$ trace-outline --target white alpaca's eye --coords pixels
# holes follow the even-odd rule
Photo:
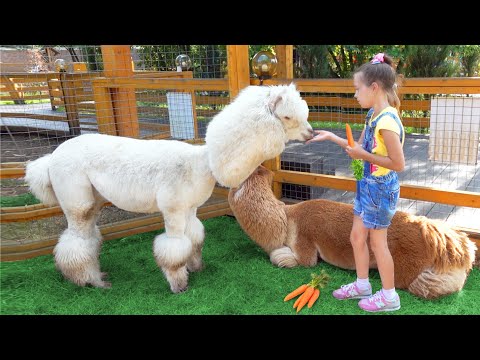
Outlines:
[[[287,120],[290,120],[290,117],[287,116],[283,117]]]

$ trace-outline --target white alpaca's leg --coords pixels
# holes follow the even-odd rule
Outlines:
[[[196,208],[193,210],[191,210],[189,216],[187,220],[186,232],[186,236],[191,240],[192,244],[192,253],[190,257],[187,262],[187,269],[192,272],[198,271],[202,270],[203,266],[202,257],[202,250],[204,242],[205,234],[204,227],[200,220],[196,217],[196,213],[197,209]]]
[[[155,237],[153,249],[154,254],[157,265],[161,268],[169,283],[172,292],[178,293],[186,290],[188,285],[188,272],[186,266],[187,261],[191,255],[192,251],[192,243],[185,235],[187,211],[177,210],[165,210],[163,214],[165,221],[165,233],[159,235]]]
[[[102,239],[101,233],[96,225],[96,220],[104,199],[95,197],[91,186],[88,182],[88,186],[74,187],[64,184],[58,190],[54,189],[67,219],[68,227],[62,234],[57,244],[54,249],[54,255],[57,268],[61,271],[64,276],[76,284],[83,286],[90,284],[96,287],[108,288],[111,284],[102,280],[106,274],[101,273],[98,259],[101,247]]]

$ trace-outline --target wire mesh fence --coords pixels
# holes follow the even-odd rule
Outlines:
[[[228,89],[226,45],[133,45],[127,53],[119,55],[100,46],[77,46],[28,46],[0,48],[1,62],[0,115],[2,168],[8,164],[33,160],[51,152],[66,140],[81,134],[100,133],[150,139],[185,140],[195,142],[204,139],[208,124],[231,100]],[[443,85],[425,83],[403,93],[401,113],[406,132],[404,148],[406,167],[399,175],[401,184],[405,184],[478,193],[480,189],[479,153],[480,90],[460,81],[456,91],[448,88],[448,78]],[[367,109],[361,109],[351,92],[353,85],[345,85],[341,90],[319,80],[314,90],[302,91],[302,97],[307,101],[310,111],[309,120],[314,129],[325,129],[345,138],[345,124],[351,124],[355,139],[359,139]],[[281,169],[338,176],[352,177],[351,160],[340,147],[330,142],[308,144],[291,141],[281,156]],[[419,215],[442,219],[452,224],[480,230],[478,209],[461,207],[417,200],[401,199],[399,209]],[[299,201],[322,198],[351,203],[355,194],[348,191],[286,183],[282,185],[282,198],[287,201]],[[35,202],[22,180],[17,178],[1,179],[2,204],[28,205]],[[175,61],[180,54],[188,55],[190,63],[184,68]],[[2,233],[11,235],[15,233],[11,223],[2,224]],[[207,86],[200,82],[184,85],[182,79],[215,81]],[[130,216],[118,210],[112,217],[116,221]],[[304,72],[302,76],[311,80],[314,75]],[[64,59],[63,68],[59,67],[58,59]],[[301,64],[294,63],[297,70]]]

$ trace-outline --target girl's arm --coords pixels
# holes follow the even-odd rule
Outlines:
[[[361,159],[386,168],[399,172],[404,171],[405,163],[403,149],[398,134],[390,130],[385,129],[381,129],[380,132],[383,137],[388,154],[388,156],[384,156],[373,154],[366,151],[359,145],[355,144],[354,148],[348,147],[346,149],[347,153],[354,159]]]
[[[313,138],[307,141],[306,140],[306,144],[313,142],[316,142],[328,140],[333,142],[345,149],[348,145],[348,143],[347,139],[342,138],[333,133],[329,131],[321,130],[315,130],[314,133],[318,134]],[[364,128],[357,143],[361,145],[363,142],[363,138],[365,130]]]
[[[318,142],[328,140],[333,142],[345,149],[348,144],[347,140],[340,137],[333,133],[329,131],[321,130],[315,130],[314,133],[318,134],[313,138],[307,141],[306,144],[308,144],[312,142]]]

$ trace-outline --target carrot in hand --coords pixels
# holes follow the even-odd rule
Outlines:
[[[311,308],[315,302],[318,298],[320,294],[320,290],[317,288],[316,288],[313,293],[308,302],[308,308]]]
[[[304,284],[302,285],[287,295],[284,299],[284,301],[287,301],[301,294],[306,290],[308,285],[306,284]]]
[[[352,131],[348,123],[346,125],[346,132],[348,144],[351,147],[355,146],[354,145],[354,141]]]

